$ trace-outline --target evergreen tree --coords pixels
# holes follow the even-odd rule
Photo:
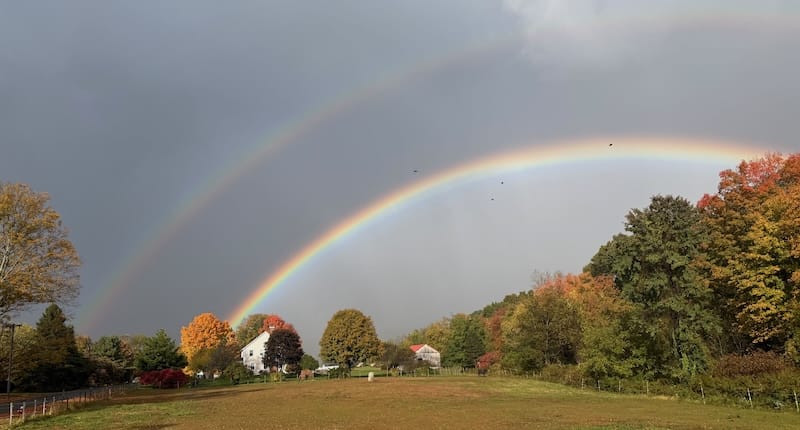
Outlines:
[[[135,367],[142,371],[160,370],[171,368],[181,368],[187,365],[187,360],[185,355],[180,352],[174,340],[169,337],[164,329],[160,329],[154,336],[143,339],[140,349],[135,357]]]
[[[94,343],[92,347],[92,354],[97,357],[105,358],[123,367],[128,365],[129,358],[126,353],[122,340],[117,336],[103,336]]]
[[[32,359],[37,363],[20,384],[24,389],[36,391],[54,391],[75,389],[85,385],[90,370],[88,361],[78,350],[72,326],[66,325],[66,317],[58,305],[52,303],[45,311],[37,323],[35,342],[36,346],[34,356],[26,359]]]

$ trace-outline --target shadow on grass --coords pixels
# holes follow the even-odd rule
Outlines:
[[[157,425],[142,425],[138,426],[130,427],[130,429],[135,430],[156,430],[163,429],[171,427],[175,427],[174,426],[173,424],[161,424]]]
[[[130,392],[107,401],[103,401],[97,402],[98,409],[112,405],[135,404],[160,403],[177,401],[198,400],[203,400],[212,399],[220,397],[230,397],[239,394],[245,394],[250,392],[263,391],[271,389],[270,384],[262,384],[257,386],[253,384],[249,387],[240,385],[220,386],[189,388],[183,388],[176,390],[166,390],[152,389],[144,387],[135,389]]]

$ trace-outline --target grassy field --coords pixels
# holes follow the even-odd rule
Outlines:
[[[793,410],[781,412],[714,406],[672,399],[603,393],[525,379],[465,377],[399,378],[378,378],[372,383],[363,378],[258,384],[173,390],[136,389],[109,402],[100,402],[68,414],[31,421],[13,427],[24,429],[253,429],[357,429],[422,427],[428,429],[501,428],[578,429],[800,429],[800,415]]]

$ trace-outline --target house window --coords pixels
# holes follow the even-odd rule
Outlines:
[[[253,349],[249,350],[249,356],[251,356],[252,358],[253,354],[253,350],[251,350]]]

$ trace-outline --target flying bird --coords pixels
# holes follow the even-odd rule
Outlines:
[[[418,173],[418,171],[419,170],[415,169],[414,168],[413,173]]]
[[[502,181],[499,183],[504,184],[504,181]]]
[[[609,143],[608,145],[609,147],[613,146],[613,143]]]

